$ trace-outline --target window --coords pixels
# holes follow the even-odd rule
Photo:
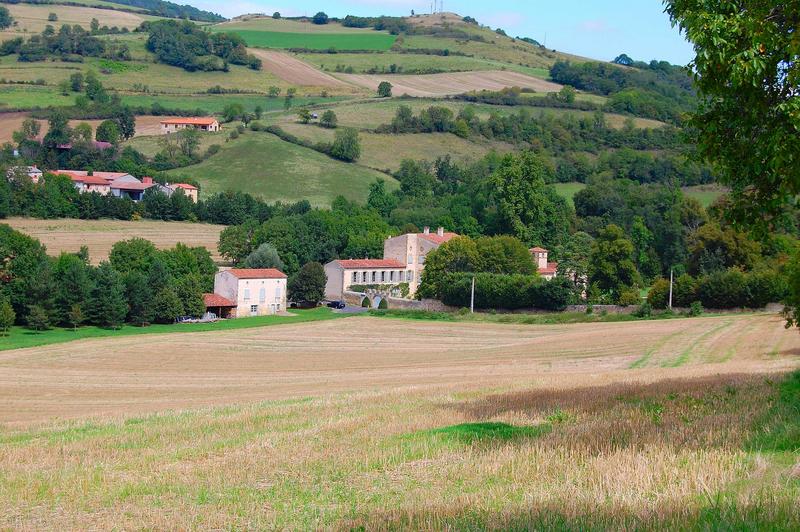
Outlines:
[[[390,273],[390,282],[392,282],[394,281],[395,273],[396,272],[392,271]]]
[[[408,270],[406,273],[406,278],[407,282],[412,282],[414,278],[413,271],[414,270]]]
[[[371,274],[371,280],[374,284],[376,281],[377,272],[373,271]]]
[[[419,264],[424,264],[425,262],[425,256],[421,255],[418,259]]]
[[[410,254],[409,254],[407,259],[407,263],[409,264],[413,264],[413,256]]]
[[[276,300],[280,300],[282,296],[282,288],[280,284],[279,283],[276,287],[275,292],[275,296]]]
[[[358,281],[358,272],[353,272],[352,277],[352,281],[353,283],[357,283]]]
[[[265,287],[261,287],[259,291],[259,301],[260,303],[264,303],[266,300],[266,291]]]
[[[386,280],[386,271],[382,271],[381,274],[381,282],[385,282]]]
[[[368,272],[363,272],[362,277],[362,281],[363,283],[367,283],[368,281]]]
[[[246,301],[250,300],[250,290],[247,286],[244,290],[244,300]]]

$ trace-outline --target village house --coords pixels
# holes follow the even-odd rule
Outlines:
[[[460,235],[452,232],[445,232],[444,228],[439,227],[435,233],[430,231],[430,227],[425,227],[422,233],[410,233],[387,239],[384,243],[384,258],[393,259],[405,264],[410,273],[409,288],[412,295],[416,292],[420,282],[424,268],[426,257],[429,253],[450,240]]]
[[[128,198],[135,202],[141,201],[146,191],[154,187],[169,196],[180,190],[195,203],[198,201],[198,189],[192,185],[183,183],[162,185],[156,182],[150,177],[144,177],[140,180],[130,174],[122,172],[96,172],[90,173],[86,171],[70,170],[56,170],[51,172],[52,174],[69,176],[79,193],[89,193],[93,192],[103,195],[111,195],[122,198]]]
[[[333,300],[341,300],[344,292],[350,290],[353,285],[365,286],[372,285],[396,286],[406,282],[411,283],[413,279],[413,271],[407,269],[405,263],[392,259],[357,259],[353,260],[335,260],[328,263],[324,266],[327,279],[325,292],[326,298]]]
[[[212,313],[221,318],[234,318],[269,315],[275,314],[286,310],[287,292],[287,275],[276,269],[230,269],[216,273],[213,294],[204,294],[207,313]]]
[[[16,177],[22,175],[26,175],[30,178],[32,183],[37,184],[42,176],[43,172],[35,166],[15,166],[8,169],[6,175],[7,179],[12,180]]]
[[[201,118],[181,118],[167,119],[160,122],[162,133],[167,134],[172,133],[189,128],[194,128],[203,131],[212,132],[216,132],[220,130],[220,125],[217,119],[211,117]]]
[[[384,259],[334,260],[324,266],[327,277],[326,298],[337,300],[342,298],[344,292],[349,290],[352,285],[367,286],[396,286],[403,283],[408,283],[410,296],[413,296],[418,288],[427,255],[444,243],[458,236],[456,233],[446,232],[441,226],[434,234],[427,226],[422,233],[412,233],[388,238],[384,243]]]
[[[532,259],[537,267],[539,275],[546,280],[551,280],[557,276],[558,262],[548,262],[548,250],[540,247],[535,247],[528,250],[531,254]]]

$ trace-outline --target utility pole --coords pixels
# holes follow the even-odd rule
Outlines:
[[[474,314],[474,310],[475,290],[475,278],[473,275],[472,281],[471,294],[470,312]]]
[[[669,309],[672,310],[673,306],[673,270],[671,267],[670,274],[670,280],[669,301]]]

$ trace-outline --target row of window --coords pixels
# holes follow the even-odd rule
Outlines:
[[[257,305],[251,305],[250,308],[250,314],[253,316],[257,316],[259,311],[259,306]],[[281,310],[281,305],[279,304],[272,304],[270,307],[270,311],[273,313],[282,311]]]
[[[401,271],[388,271],[357,272],[353,272],[352,277],[352,283],[366,283],[407,282],[412,282],[414,279],[414,272],[410,270],[405,272]]]
[[[262,303],[266,302],[266,288],[262,286],[259,290],[259,302]],[[275,296],[276,300],[280,300],[282,293],[281,286],[277,284],[275,291]],[[250,288],[244,288],[244,300],[249,301],[251,297]]]
[[[418,263],[421,265],[425,263],[425,257],[424,255],[420,255],[419,257],[418,255]],[[407,263],[410,265],[414,263],[413,255],[408,255],[407,258]]]

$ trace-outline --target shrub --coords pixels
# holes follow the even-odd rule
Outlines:
[[[739,269],[728,269],[730,270],[716,272],[701,279],[698,288],[698,297],[704,307],[716,309],[728,309],[746,306],[748,297],[746,282],[746,276]]]
[[[690,304],[689,316],[695,317],[699,316],[703,314],[703,307],[701,301],[695,301]]]
[[[652,308],[659,309],[664,309],[668,307],[669,289],[669,281],[665,279],[661,278],[654,282],[648,294],[647,301],[651,306]]]
[[[641,303],[641,298],[637,290],[633,289],[621,291],[619,298],[618,304],[622,306],[633,306],[637,305]]]
[[[785,278],[775,272],[758,272],[747,275],[746,282],[746,294],[745,306],[752,308],[762,308],[771,303],[777,303],[783,301],[788,292],[788,287]]]
[[[575,302],[577,294],[573,285],[568,278],[562,277],[558,277],[549,281],[544,281],[536,284],[532,287],[530,300],[531,306],[538,309],[556,311],[561,311],[565,310],[567,306]]]
[[[472,278],[475,277],[475,307],[481,309],[506,309],[510,310],[524,308],[532,306],[531,296],[539,279],[534,276],[479,273],[455,273],[447,276],[442,288],[442,301],[449,306],[469,307],[471,299]]]
[[[644,301],[633,314],[635,316],[641,318],[647,318],[651,317],[652,313],[652,306],[648,301]]]
[[[688,274],[683,274],[676,279],[673,286],[673,305],[679,307],[689,307],[693,302],[697,300],[697,295],[698,281]]]

